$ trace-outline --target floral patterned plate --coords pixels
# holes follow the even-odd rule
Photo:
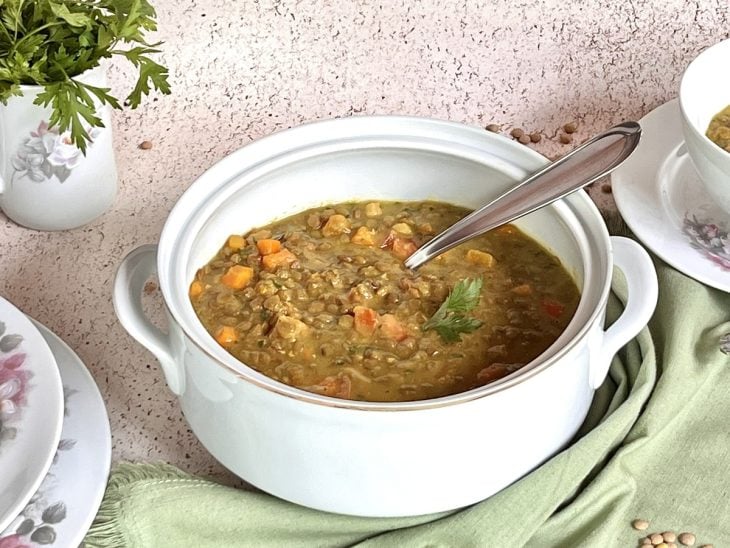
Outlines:
[[[42,336],[25,315],[5,299],[0,298],[0,530],[4,529],[19,513],[39,486],[51,464],[60,436],[63,414],[63,394],[60,376],[53,354]]]
[[[692,164],[683,141],[679,105],[676,99],[655,109],[641,120],[642,138],[637,150],[611,175],[614,197],[621,215],[639,239],[656,254],[676,269],[701,282],[730,293],[730,217],[716,206],[706,194],[703,185]]]
[[[74,547],[80,545],[98,510],[104,493],[110,468],[111,440],[109,421],[103,400],[93,378],[77,355],[57,336],[38,322],[34,322],[53,352],[61,374],[65,403],[63,427],[59,444],[51,468],[37,491],[27,505],[0,536],[0,548],[23,548],[41,546]]]

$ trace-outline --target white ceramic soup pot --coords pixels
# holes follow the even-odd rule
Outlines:
[[[180,198],[167,219],[158,246],[141,246],[124,258],[115,280],[114,301],[119,319],[128,332],[156,356],[193,432],[216,459],[246,481],[283,499],[325,511],[364,516],[408,516],[455,509],[483,500],[529,472],[568,444],[586,416],[595,389],[603,382],[612,356],[648,322],[656,304],[657,284],[652,262],[642,247],[625,238],[610,238],[599,213],[583,191],[521,219],[516,225],[558,255],[583,293],[574,317],[560,338],[539,357],[516,372],[489,385],[455,395],[422,401],[394,403],[348,401],[309,393],[272,380],[234,358],[214,341],[198,320],[187,295],[196,271],[212,258],[229,236],[318,205],[355,200],[439,200],[475,209],[546,163],[544,158],[528,148],[484,130],[436,120],[402,117],[355,117],[308,124],[268,136],[238,150],[209,169]],[[144,315],[139,301],[145,281],[156,272],[169,317],[169,333],[160,332]],[[628,281],[629,299],[622,316],[605,330],[604,319],[614,263]]]

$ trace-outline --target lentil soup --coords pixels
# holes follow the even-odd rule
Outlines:
[[[508,224],[450,250],[414,272],[404,267],[403,260],[436,234],[470,212],[463,208],[439,202],[365,202],[339,204],[311,209],[241,235],[231,235],[216,256],[197,273],[190,287],[191,303],[205,328],[231,355],[269,377],[308,391],[340,398],[369,401],[415,401],[453,394],[487,384],[524,366],[550,346],[564,330],[578,306],[579,290],[558,259],[514,226]],[[477,299],[467,307],[455,301],[465,286]],[[439,318],[448,320],[438,329],[429,329]]]

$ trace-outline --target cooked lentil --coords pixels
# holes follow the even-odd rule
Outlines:
[[[493,381],[515,371],[544,351],[562,332],[573,315],[579,299],[579,290],[558,259],[512,225],[501,227],[453,249],[414,272],[403,267],[403,260],[436,234],[468,213],[467,209],[436,202],[341,203],[309,210],[229,239],[216,256],[197,272],[189,290],[194,310],[209,333],[236,358],[273,379],[313,392],[348,399],[371,401],[408,401],[432,398],[465,391]],[[446,344],[435,331],[422,331],[423,324],[432,316],[456,284],[464,278],[483,278],[480,303],[468,314],[483,322],[483,327],[463,336],[462,343]]]

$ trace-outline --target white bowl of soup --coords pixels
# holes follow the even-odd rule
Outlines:
[[[710,197],[730,216],[730,73],[727,69],[730,59],[730,40],[724,40],[706,49],[691,62],[683,74],[680,86],[679,99],[682,117],[683,133],[689,155]]]
[[[475,239],[415,273],[403,270],[400,261],[445,224],[494,197],[546,163],[543,157],[528,148],[477,128],[437,120],[402,117],[358,117],[318,122],[283,131],[249,144],[216,164],[191,185],[170,213],[157,246],[141,246],[122,260],[115,283],[114,300],[118,317],[128,332],[155,355],[194,433],[217,460],[246,481],[283,499],[324,511],[363,516],[408,516],[451,510],[483,500],[534,469],[568,444],[584,420],[596,388],[604,381],[613,354],[645,326],[656,304],[657,284],[652,262],[638,243],[609,235],[598,211],[584,192],[576,193],[480,240]],[[146,279],[156,272],[169,318],[169,333],[161,333],[145,316],[138,302]],[[614,265],[622,271],[630,290],[624,313],[606,330],[603,326]]]

